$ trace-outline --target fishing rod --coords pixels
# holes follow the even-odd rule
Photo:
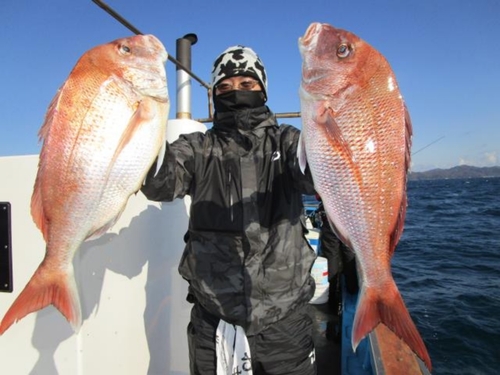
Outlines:
[[[108,5],[100,0],[92,0],[93,2],[109,14],[119,22],[131,31],[137,35],[144,35],[143,33],[129,22]],[[197,81],[204,87],[208,90],[210,90],[209,84],[204,81],[189,69],[186,67],[179,61],[169,54],[168,55],[168,60],[175,64],[176,66],[184,71]]]
[[[278,118],[300,118],[301,116],[301,112],[284,112],[282,113],[275,113],[275,117]],[[204,123],[213,122],[213,117],[207,117],[209,118],[204,118],[196,119],[196,121]]]
[[[442,136],[428,144],[427,145],[412,153],[412,156],[421,151],[436,143],[442,139],[446,137],[444,136]]]

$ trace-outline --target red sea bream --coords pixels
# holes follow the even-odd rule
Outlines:
[[[412,128],[409,116],[392,69],[382,54],[352,33],[335,28],[327,24],[312,23],[298,43],[303,60],[300,93],[302,117],[302,130],[299,160],[302,169],[309,165],[317,192],[322,198],[329,219],[340,239],[355,252],[361,275],[361,288],[353,327],[352,342],[353,348],[381,322],[398,336],[431,368],[431,361],[423,341],[403,301],[391,273],[391,259],[403,230],[407,204],[406,184],[409,165]]]
[[[44,123],[39,133],[43,144],[31,204],[32,216],[46,243],[45,257],[31,279],[5,315],[0,325],[0,334],[4,333],[12,324],[28,314],[52,304],[60,311],[77,331],[82,321],[81,307],[72,264],[73,257],[84,240],[100,236],[114,224],[124,209],[130,196],[138,191],[150,167],[161,150],[169,108],[165,63],[168,56],[162,43],[155,36],[143,35],[118,40],[92,48],[81,57],[49,106]]]

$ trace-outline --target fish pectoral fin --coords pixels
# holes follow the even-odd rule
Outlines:
[[[117,148],[113,156],[112,160],[111,165],[113,165],[117,158],[133,137],[136,132],[145,124],[149,123],[157,114],[155,107],[154,100],[147,97],[135,103],[136,108],[124,132],[123,133]]]
[[[113,227],[121,216],[127,205],[123,205],[119,212],[105,224],[102,226],[93,230],[87,237],[84,241],[94,240],[100,237],[106,233],[109,229]]]
[[[334,117],[334,112],[331,107],[326,104],[318,115],[315,120],[317,124],[321,126],[325,130],[326,134],[332,145],[344,155],[348,156],[351,159],[353,159],[353,155],[351,150],[347,142],[344,138],[341,130]]]
[[[108,178],[118,158],[124,149],[129,143],[139,129],[143,126],[150,123],[152,119],[159,115],[154,100],[148,97],[147,97],[135,103],[136,108],[133,115],[132,115],[126,128],[121,137],[117,147],[114,153],[108,168],[107,174]]]
[[[299,163],[299,166],[302,173],[305,174],[305,172],[307,164],[307,158],[306,154],[305,143],[303,135],[301,131],[299,138],[297,150],[297,155]]]
[[[349,144],[343,135],[340,127],[335,119],[334,110],[326,102],[315,119],[315,122],[325,131],[325,136],[328,140],[332,148],[337,154],[341,158],[345,161],[357,182],[360,184],[362,183],[362,175]]]
[[[166,153],[167,148],[166,141],[166,128],[167,130],[166,126],[163,132],[162,145],[159,151],[157,158],[157,162],[154,176],[156,176],[159,172],[164,161]],[[168,120],[167,123],[168,125]]]

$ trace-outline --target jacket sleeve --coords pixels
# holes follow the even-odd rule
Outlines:
[[[156,174],[158,159],[154,162],[147,175],[141,190],[148,199],[154,201],[171,201],[177,198],[181,198],[190,193],[189,192],[194,170],[194,150],[189,139],[185,136],[181,135],[176,141],[171,144],[167,142],[165,155],[162,164]]]
[[[296,128],[290,125],[282,125],[283,132],[282,135],[282,148],[286,153],[287,166],[289,170],[293,183],[294,188],[295,188],[303,194],[309,195],[313,195],[316,193],[314,187],[313,181],[309,166],[307,166],[304,174],[300,169],[297,153],[300,135],[300,131]]]

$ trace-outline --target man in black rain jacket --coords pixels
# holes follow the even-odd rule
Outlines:
[[[311,176],[300,171],[296,154],[300,131],[289,125],[279,126],[274,115],[265,104],[267,97],[267,76],[260,58],[249,47],[233,46],[223,52],[215,62],[212,74],[215,114],[213,127],[205,133],[186,134],[167,146],[167,152],[157,175],[155,163],[151,169],[142,190],[148,199],[156,201],[169,201],[189,195],[191,199],[190,218],[184,253],[178,271],[189,283],[188,300],[194,303],[188,330],[191,374],[217,374],[216,331],[221,321],[243,328],[250,349],[237,371],[241,373],[266,374],[308,375],[316,373],[311,320],[307,313],[307,305],[314,293],[314,281],[309,273],[316,256],[305,237],[306,230],[303,221],[302,194],[315,194]]]

